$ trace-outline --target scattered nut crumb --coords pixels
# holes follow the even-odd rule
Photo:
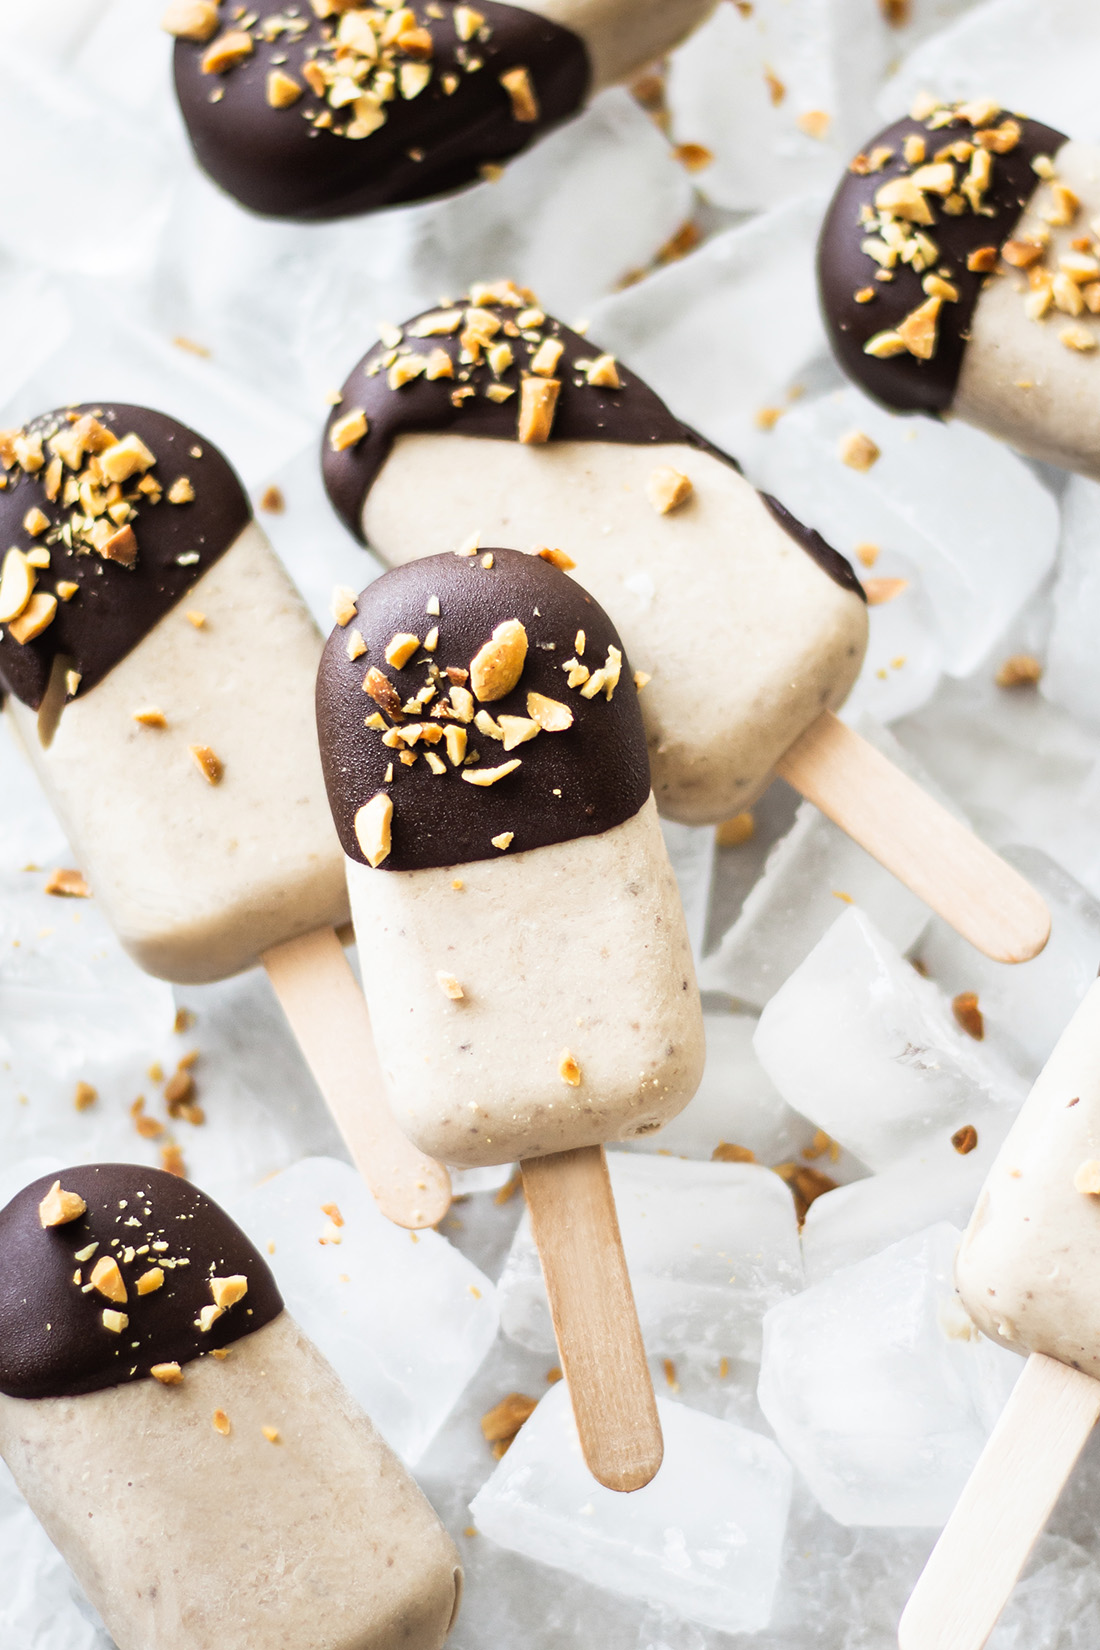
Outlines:
[[[902,578],[874,578],[863,581],[864,592],[869,606],[883,605],[894,600],[908,588],[909,580]]]
[[[273,484],[266,488],[259,501],[259,508],[268,514],[282,514],[285,510],[285,498],[280,488]]]
[[[375,869],[387,858],[391,850],[391,831],[393,812],[393,805],[390,797],[383,792],[378,792],[356,812],[354,823],[355,834],[368,864]]]
[[[116,1334],[120,1334],[129,1326],[129,1319],[127,1314],[119,1312],[113,1309],[104,1309],[101,1315],[103,1326],[109,1331]]]
[[[218,27],[218,9],[213,0],[173,0],[163,15],[160,28],[176,37],[204,44],[212,38]]]
[[[973,992],[962,992],[954,997],[952,1003],[953,1014],[960,1027],[976,1040],[984,1040],[984,1020],[979,1005],[978,995]]]
[[[280,1433],[276,1427],[265,1425],[261,1429],[263,1435],[267,1441],[274,1445],[279,1445],[282,1441]]]
[[[216,786],[221,782],[224,774],[224,766],[211,748],[204,745],[190,745],[188,748],[194,762],[209,785]]]
[[[155,1364],[151,1367],[150,1373],[153,1378],[164,1385],[178,1385],[183,1383],[183,1374],[180,1365],[175,1361]]]
[[[714,1150],[711,1155],[711,1160],[717,1162],[746,1163],[756,1163],[757,1159],[754,1152],[747,1147],[722,1141]]]
[[[470,685],[477,699],[484,703],[496,701],[507,695],[517,684],[523,671],[528,649],[528,638],[524,625],[517,619],[509,619],[496,626],[490,639],[479,650],[470,664]]]
[[[752,839],[755,831],[755,821],[753,813],[749,810],[744,810],[719,824],[716,828],[715,839],[717,847],[732,847],[739,846]]]
[[[697,173],[712,165],[715,159],[714,153],[704,145],[689,142],[676,145],[672,152],[673,158],[677,161],[690,173]]]
[[[187,1173],[181,1149],[172,1142],[162,1147],[160,1152],[161,1166],[163,1170],[180,1178],[187,1178]]]
[[[1087,1195],[1095,1195],[1100,1194],[1100,1160],[1090,1159],[1081,1163],[1075,1173],[1073,1182],[1075,1191]]]
[[[519,123],[530,124],[538,120],[540,111],[537,95],[527,68],[520,66],[507,71],[499,76],[500,83],[508,93],[511,101],[513,118]]]
[[[98,1098],[97,1090],[87,1082],[82,1080],[77,1083],[74,1095],[74,1108],[79,1112],[85,1111],[95,1104]]]
[[[881,450],[869,436],[859,431],[852,431],[842,438],[838,450],[841,461],[849,467],[860,472],[867,472],[881,456]]]
[[[693,485],[689,477],[670,467],[659,467],[652,472],[646,483],[646,495],[655,510],[660,514],[667,514],[684,504],[692,495]]]
[[[444,996],[453,1001],[458,1001],[464,998],[464,991],[460,983],[453,974],[442,971],[437,971],[436,980]]]
[[[219,1408],[214,1411],[212,1418],[213,1429],[223,1436],[228,1436],[231,1431],[231,1423],[225,1411]]]
[[[951,1141],[953,1147],[959,1155],[967,1155],[978,1146],[978,1136],[976,1128],[972,1125],[964,1125],[952,1134]]]
[[[1002,663],[995,676],[996,685],[1003,688],[1014,688],[1024,686],[1034,686],[1040,681],[1043,673],[1040,661],[1030,654],[1012,655]]]
[[[368,432],[368,422],[362,408],[354,409],[335,421],[329,430],[329,444],[333,451],[340,452],[356,445]]]
[[[51,872],[44,886],[44,892],[49,895],[68,898],[90,898],[91,892],[80,870],[69,868],[65,869],[59,868]]]
[[[508,1446],[537,1406],[537,1400],[517,1392],[511,1392],[481,1418],[481,1430],[487,1443]]]
[[[568,1049],[564,1049],[559,1058],[558,1070],[561,1078],[567,1085],[574,1087],[580,1086],[582,1079],[581,1068],[573,1055]]]
[[[829,113],[818,109],[813,109],[805,112],[797,117],[796,124],[799,130],[805,135],[822,142],[827,135],[831,125],[831,117]]]

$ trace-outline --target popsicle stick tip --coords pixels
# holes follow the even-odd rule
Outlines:
[[[585,1451],[585,1459],[590,1471],[600,1484],[610,1490],[620,1493],[630,1493],[643,1488],[654,1479],[663,1461],[663,1439],[658,1421],[654,1440],[648,1452],[626,1465],[620,1460],[603,1462],[597,1450],[591,1455]]]
[[[442,1164],[426,1158],[424,1173],[419,1173],[412,1188],[403,1179],[388,1185],[372,1184],[372,1193],[380,1210],[392,1223],[409,1230],[422,1230],[437,1227],[451,1208],[452,1190],[449,1173]]]
[[[1051,917],[1043,899],[1017,871],[875,747],[830,712],[825,712],[798,738],[776,765],[779,773],[976,948],[998,962],[1019,963],[1037,956],[1050,938]]]

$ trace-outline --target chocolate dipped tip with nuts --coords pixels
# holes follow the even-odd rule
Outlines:
[[[860,387],[894,411],[958,417],[1009,442],[1021,452],[1100,478],[1100,151],[986,99],[954,103],[921,96],[907,117],[879,132],[852,161],[827,212],[818,248],[818,282],[823,313],[838,362]]]
[[[461,1578],[457,1553],[425,1499],[332,1370],[287,1314],[271,1271],[249,1239],[208,1196],[175,1176],[128,1163],[75,1166],[26,1186],[0,1213],[0,1452],[46,1531],[68,1561],[120,1650],[251,1649],[277,1641],[280,1650],[314,1650],[318,1597],[325,1600],[325,1641],[336,1650],[390,1650],[397,1636],[413,1650],[439,1650],[455,1617]],[[277,1568],[261,1561],[267,1551],[281,1555]]]
[[[769,781],[779,758],[823,709],[839,707],[858,674],[866,644],[867,612],[860,585],[843,557],[744,479],[735,463],[682,422],[627,364],[545,313],[532,292],[504,280],[477,285],[464,297],[389,328],[348,376],[324,437],[323,470],[328,495],[347,526],[391,565],[476,542],[552,551],[617,622],[634,669],[648,679],[641,699],[654,791],[661,813],[691,823],[719,823],[747,806]],[[736,660],[736,670],[720,669],[718,658]]]
[[[53,411],[0,435],[0,544],[0,678],[7,715],[64,825],[89,885],[126,948],[149,971],[183,983],[218,978],[253,964],[268,947],[345,918],[342,864],[325,805],[311,710],[312,686],[322,638],[253,515],[247,494],[227,460],[206,437],[155,409],[104,401]],[[243,660],[278,662],[243,674]]]
[[[371,583],[329,640],[318,681],[318,723],[330,800],[343,846],[368,1004],[391,1105],[400,1125],[423,1150],[454,1164],[488,1164],[539,1156],[652,1131],[683,1107],[698,1086],[703,1052],[701,1019],[690,949],[650,790],[636,681],[617,632],[598,604],[551,559],[507,549],[480,549],[413,560]]]
[[[253,212],[307,220],[343,217],[446,193],[493,175],[500,165],[579,109],[596,89],[634,73],[669,49],[705,16],[714,0],[635,0],[628,14],[610,0],[522,0],[517,4],[480,0],[476,6],[453,0],[381,0],[313,0],[310,7],[263,0],[249,11],[209,0],[171,0],[162,22],[175,39],[175,85],[196,157],[212,179]]]

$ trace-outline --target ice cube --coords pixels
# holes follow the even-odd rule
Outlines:
[[[699,968],[699,981],[702,988],[727,992],[749,1004],[762,1007],[807,956],[847,904],[858,903],[899,950],[907,950],[922,932],[929,914],[922,902],[809,802],[799,809],[793,828],[774,847],[759,881],[747,896],[739,916]],[[865,715],[856,721],[857,730],[919,783],[926,783],[925,771],[891,735]]]
[[[709,827],[694,827],[668,820],[661,820],[661,827],[667,852],[676,877],[689,935],[696,958],[701,956],[705,937],[714,869],[715,847],[714,830]]]
[[[643,1335],[649,1353],[755,1359],[760,1353],[760,1320],[770,1304],[802,1286],[802,1267],[793,1200],[784,1181],[764,1167],[748,1163],[705,1162],[610,1152],[608,1160],[621,1231]],[[500,1320],[505,1333],[529,1349],[553,1353],[555,1342],[540,1266],[526,1214],[518,1227],[499,1285]]]
[[[1069,479],[1062,502],[1062,530],[1058,570],[1053,590],[1053,619],[1041,689],[1044,696],[1094,726],[1100,726],[1100,655],[1094,642],[1100,625],[1100,561],[1095,552],[1100,531],[1100,484],[1075,476]]]
[[[942,992],[918,974],[857,906],[843,914],[763,1011],[753,1043],[760,1061],[785,1099],[874,1170],[881,1170],[938,1135],[949,1135],[965,1125],[1006,1129],[1027,1088],[1017,1074],[960,1029]]]
[[[871,580],[905,580],[899,595],[870,606],[868,646],[861,673],[844,707],[844,720],[855,720],[867,713],[886,725],[917,710],[930,700],[942,676],[942,653],[937,624],[924,591],[911,577],[911,569],[887,548],[875,559],[873,576],[866,573],[857,558],[855,570],[873,592]]]
[[[1067,872],[1039,848],[1009,845],[1000,851],[1044,897],[1053,915],[1051,938],[1039,956],[1016,966],[995,962],[968,945],[941,919],[935,918],[920,943],[920,957],[934,979],[949,996],[971,991],[977,995],[986,1037],[994,1049],[1003,1050],[1029,1078],[1036,1077],[1077,1006],[1095,978],[1100,957],[1100,904]]]
[[[945,1522],[1023,1365],[1021,1358],[985,1340],[971,1323],[954,1292],[951,1269],[960,1232],[944,1222],[832,1276],[773,1308],[766,1317],[759,1394],[761,1405],[782,1446],[825,1510],[841,1524],[939,1526]]]
[[[964,676],[977,666],[1053,565],[1059,521],[1056,503],[1026,463],[993,438],[967,426],[894,416],[850,386],[796,406],[779,421],[757,458],[753,476],[850,558],[862,542],[887,547],[898,569],[925,594],[938,630],[944,670]],[[881,454],[867,470],[853,468],[840,457],[843,441],[853,432],[865,434]]]
[[[8,41],[0,58],[0,143],[5,154],[25,156],[26,163],[7,168],[3,213],[0,217],[0,248],[51,270],[80,275],[131,280],[146,268],[169,208],[171,195],[167,153],[155,135],[129,119],[126,112],[91,96],[76,74]],[[102,201],[107,187],[114,202],[125,202],[125,210],[80,210],[79,232],[59,233],[56,211],[45,209],[45,192],[63,189],[70,204]],[[104,168],[109,157],[109,186]]]
[[[1081,139],[1100,138],[1100,113],[1096,101],[1094,65],[1100,46],[1100,15],[1091,0],[1049,0],[1039,9],[1028,0],[991,0],[973,9],[910,53],[879,96],[880,115],[888,120],[906,112],[918,92],[932,89],[940,99],[962,99],[979,95],[996,97],[1005,108],[1018,110]],[[1064,50],[1067,41],[1073,41],[1073,51]]]
[[[811,188],[829,184],[863,140],[869,110],[896,43],[880,9],[856,0],[758,0],[750,7],[720,6],[670,59],[667,98],[676,141],[701,144],[713,152],[716,160],[697,175],[700,189],[719,206],[736,209],[764,209]]]
[[[790,1499],[791,1469],[770,1439],[666,1400],[658,1401],[665,1446],[663,1466],[651,1484],[626,1496],[605,1489],[591,1478],[581,1455],[565,1382],[554,1387],[544,1398],[470,1508],[479,1531],[500,1545],[613,1591],[664,1605],[679,1614],[727,1632],[754,1631],[767,1625],[772,1608]]]
[[[247,487],[260,481],[317,437],[307,418],[284,402],[260,395],[187,347],[175,347],[151,331],[133,323],[98,294],[87,292],[71,299],[66,331],[50,354],[41,359],[3,404],[3,416],[8,423],[20,423],[46,410],[75,401],[118,400],[162,409],[219,445]]]
[[[706,1064],[699,1090],[686,1108],[659,1131],[633,1139],[627,1148],[633,1151],[708,1160],[722,1143],[747,1148],[759,1162],[772,1166],[794,1156],[813,1139],[814,1127],[787,1106],[758,1061],[752,1043],[757,1019],[747,1014],[713,1012],[705,1014]]]
[[[961,1228],[967,1224],[984,1180],[1003,1139],[1004,1127],[975,1128],[976,1142],[960,1141],[967,1149],[961,1152],[944,1133],[878,1174],[867,1176],[819,1196],[809,1207],[802,1229],[802,1249],[807,1283],[814,1284],[843,1267],[850,1266],[927,1227],[944,1221]]]
[[[810,364],[828,351],[817,308],[813,252],[824,206],[821,196],[796,199],[709,239],[696,251],[592,308],[590,336],[605,349],[615,352],[667,400],[675,412],[728,452],[743,460],[761,435],[755,419],[763,407],[785,404],[786,392],[800,380]],[[782,326],[761,324],[761,316],[782,315]]]
[[[381,1215],[359,1175],[349,1165],[332,1159],[310,1157],[264,1183],[229,1205],[231,1213],[270,1261],[289,1311],[323,1352],[396,1452],[414,1466],[486,1355],[496,1335],[498,1316],[493,1284],[436,1231],[410,1232],[394,1226]]]

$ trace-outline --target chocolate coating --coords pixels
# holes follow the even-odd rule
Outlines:
[[[237,1225],[198,1187],[162,1171],[129,1164],[96,1164],[70,1168],[27,1185],[0,1213],[0,1392],[17,1398],[71,1397],[147,1378],[153,1365],[172,1361],[183,1365],[256,1331],[280,1314],[284,1305],[268,1265]],[[87,1204],[87,1213],[68,1224],[42,1229],[37,1209],[57,1179],[64,1190],[78,1194]],[[195,1325],[202,1307],[212,1304],[210,1277],[246,1276],[248,1291],[203,1333]],[[127,1286],[127,1301],[117,1304],[94,1290],[83,1292],[98,1258],[114,1256]],[[156,1264],[164,1268],[163,1286],[139,1296],[136,1280]],[[120,1334],[107,1329],[101,1320],[104,1308],[123,1311],[130,1322]],[[76,1254],[97,1241],[95,1256],[81,1263]],[[126,1261],[124,1251],[149,1244],[149,1251]],[[80,1269],[82,1284],[72,1281]]]
[[[878,332],[893,330],[925,300],[921,274],[899,260],[890,282],[875,279],[880,265],[860,248],[871,232],[861,220],[861,208],[874,208],[875,195],[886,182],[913,171],[903,155],[904,141],[911,135],[925,140],[929,162],[944,146],[973,136],[971,123],[958,119],[931,131],[925,121],[908,117],[887,127],[867,145],[866,154],[881,146],[894,151],[882,169],[865,175],[848,170],[834,195],[821,230],[817,262],[819,295],[825,323],[839,364],[860,387],[880,403],[897,412],[946,413],[954,399],[973,313],[987,275],[967,270],[967,257],[979,248],[998,247],[1011,235],[1039,182],[1031,163],[1038,154],[1054,154],[1066,140],[1062,134],[1036,121],[999,113],[989,123],[990,127],[1012,117],[1020,125],[1020,140],[1010,152],[994,155],[991,182],[982,202],[992,213],[966,211],[950,216],[935,202],[935,222],[924,230],[939,248],[935,268],[958,290],[958,302],[945,302],[940,310],[936,350],[931,359],[920,359],[907,352],[881,359],[864,353],[864,344]],[[874,289],[872,301],[856,302],[856,291]]]
[[[476,4],[491,33],[466,51],[454,25],[455,0],[439,0],[443,16],[434,19],[419,5],[416,21],[433,36],[432,80],[415,99],[396,97],[386,105],[387,121],[364,139],[352,139],[310,124],[327,106],[309,88],[292,108],[269,107],[265,86],[275,58],[284,74],[302,83],[302,70],[331,37],[333,24],[316,18],[306,3],[295,11],[310,24],[297,39],[282,33],[271,43],[262,40],[263,19],[288,14],[280,0],[262,0],[249,11],[259,18],[253,55],[223,76],[202,71],[206,46],[179,39],[175,45],[175,88],[197,160],[210,177],[248,209],[261,215],[302,220],[324,220],[359,214],[456,190],[478,180],[482,165],[507,160],[578,109],[587,97],[591,75],[585,46],[573,32],[522,8],[481,0]],[[527,69],[540,110],[535,121],[518,122],[500,75],[520,66]],[[239,28],[232,5],[219,6],[223,29]],[[463,61],[475,48],[482,65],[475,73],[464,72]],[[452,73],[459,81],[451,96],[443,90],[443,77]]]
[[[362,513],[365,499],[400,434],[446,432],[502,440],[516,440],[520,380],[539,343],[521,338],[508,339],[517,359],[507,370],[496,375],[484,358],[477,365],[462,362],[460,332],[417,338],[411,331],[420,320],[418,315],[402,329],[415,353],[447,352],[455,377],[415,377],[397,389],[390,389],[382,362],[391,353],[383,342],[372,347],[344,381],[341,402],[330,416],[322,445],[322,468],[326,490],[333,507],[353,535],[363,542]],[[687,444],[740,471],[738,463],[677,417],[642,379],[617,361],[618,389],[589,385],[578,363],[599,356],[599,347],[550,316],[536,331],[540,339],[556,339],[565,346],[555,372],[561,386],[549,440],[614,442],[634,445]],[[846,560],[775,501],[765,499],[777,521],[842,588],[862,590]],[[368,419],[368,433],[354,445],[334,451],[329,434],[339,418],[360,407]],[[497,383],[513,389],[513,395],[503,403],[486,398],[485,390]],[[451,392],[468,384],[477,392],[455,404]],[[505,319],[515,312],[494,305],[494,313]]]
[[[808,527],[796,518],[781,502],[771,495],[761,492],[760,497],[775,520],[840,587],[856,595],[866,603],[867,597],[863,586],[844,556],[830,545],[819,532]]]
[[[650,788],[646,740],[630,665],[623,656],[620,679],[609,702],[601,692],[589,700],[568,686],[564,663],[573,657],[577,631],[585,631],[584,662],[593,673],[622,642],[606,614],[576,581],[540,557],[498,548],[469,557],[448,554],[416,559],[381,576],[359,596],[356,617],[329,637],[318,676],[317,705],[322,763],[338,835],[348,857],[367,863],[353,826],[357,811],[380,791],[389,795],[393,803],[392,847],[380,870],[413,870],[495,858],[502,852],[490,839],[511,831],[510,854],[601,833],[630,819],[645,804]],[[469,722],[467,753],[478,753],[478,766],[459,770],[446,758],[446,746],[417,744],[418,761],[404,767],[396,749],[383,745],[381,730],[364,727],[364,717],[378,709],[361,685],[371,665],[383,670],[404,702],[425,686],[427,662],[465,669],[499,624],[514,618],[525,626],[529,645],[523,672],[512,692],[481,707],[494,716],[527,717],[527,694],[534,691],[570,707],[574,723],[563,732],[543,732],[510,751]],[[423,635],[434,624],[439,630],[438,646],[432,655],[419,648],[401,670],[385,664],[385,649],[395,634]],[[464,781],[459,772],[495,768],[518,757],[521,767],[484,789]],[[349,661],[346,644],[357,628],[368,648],[361,657]],[[421,720],[455,726],[427,705],[420,716],[406,716],[397,726]],[[447,772],[434,774],[423,752],[438,752]],[[439,598],[439,618],[426,612],[431,597]]]
[[[78,415],[90,413],[120,439],[134,432],[157,458],[150,472],[165,492],[159,503],[140,502],[131,523],[138,542],[138,557],[132,568],[107,559],[88,548],[68,545],[56,532],[72,513],[59,498],[52,503],[45,492],[50,452],[45,446],[46,465],[31,475],[16,465],[7,471],[7,486],[0,494],[0,554],[12,545],[25,553],[44,546],[50,551],[50,566],[38,571],[37,591],[53,593],[59,581],[70,581],[80,587],[69,601],[59,600],[54,619],[40,636],[21,645],[0,625],[0,687],[37,709],[48,688],[55,657],[80,674],[79,694],[87,693],[138,643],[233,543],[251,518],[251,506],[239,479],[221,453],[201,436],[163,413],[127,404],[86,404],[41,415],[26,430],[47,439]],[[180,477],[188,477],[196,495],[191,503],[172,504],[167,501],[168,488]],[[50,526],[35,537],[23,525],[28,511],[35,507],[48,518]],[[179,557],[198,556],[181,567]]]

